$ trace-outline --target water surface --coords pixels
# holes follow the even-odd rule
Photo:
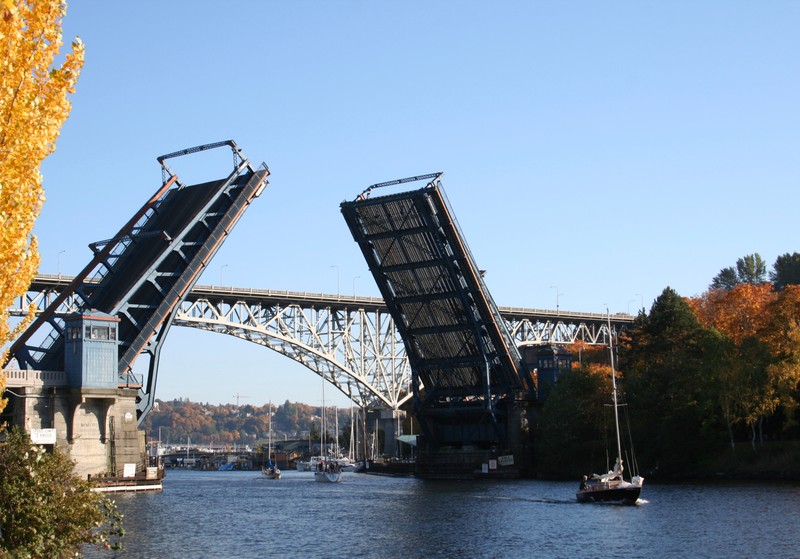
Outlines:
[[[800,510],[800,484],[730,483],[671,485],[645,484],[639,506],[576,503],[574,496],[579,483],[527,480],[496,482],[440,482],[347,473],[340,484],[317,483],[310,472],[285,471],[281,480],[268,480],[256,472],[216,472],[168,471],[163,493],[119,494],[114,497],[125,518],[125,550],[117,552],[86,551],[88,557],[143,558],[204,557],[275,558],[438,558],[442,559],[487,558],[703,557],[712,558],[757,557],[800,558],[800,540],[796,533]]]

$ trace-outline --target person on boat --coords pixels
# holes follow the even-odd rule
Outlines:
[[[584,475],[580,484],[580,490],[585,490],[587,487],[587,483],[588,477],[585,475]]]

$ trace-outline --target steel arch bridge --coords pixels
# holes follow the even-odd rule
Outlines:
[[[179,305],[172,325],[195,328],[232,336],[266,347],[302,364],[333,385],[360,407],[368,409],[399,409],[411,396],[411,373],[402,341],[382,298],[319,294],[304,292],[209,286],[195,286]],[[517,346],[566,345],[581,341],[589,345],[607,345],[609,333],[607,315],[510,307],[498,307]],[[10,311],[19,317],[33,308],[36,313],[48,307],[74,278],[61,275],[39,275]],[[616,335],[632,323],[633,317],[627,314],[611,315],[611,335]],[[78,308],[70,295],[59,307],[58,314],[69,314]]]

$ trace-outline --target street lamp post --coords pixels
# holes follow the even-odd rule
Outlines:
[[[336,269],[337,279],[337,298],[340,294],[340,280],[339,267],[336,265],[332,265],[331,268],[335,268]]]
[[[558,286],[551,286],[549,287],[556,290],[556,309],[558,315],[559,313],[559,297],[565,294],[559,292]]]
[[[57,255],[57,271],[59,279],[60,279],[61,275],[60,268],[60,256],[61,254],[66,252],[66,250],[61,250]]]

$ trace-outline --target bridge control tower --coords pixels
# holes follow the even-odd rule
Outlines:
[[[527,426],[536,400],[536,385],[486,287],[482,273],[469,250],[441,187],[441,172],[372,185],[351,202],[343,202],[340,208],[353,236],[358,243],[404,343],[412,373],[413,408],[422,430],[417,440],[416,476],[424,477],[515,477],[526,474],[532,463],[532,443]],[[374,189],[425,180],[424,188],[372,198]]]

